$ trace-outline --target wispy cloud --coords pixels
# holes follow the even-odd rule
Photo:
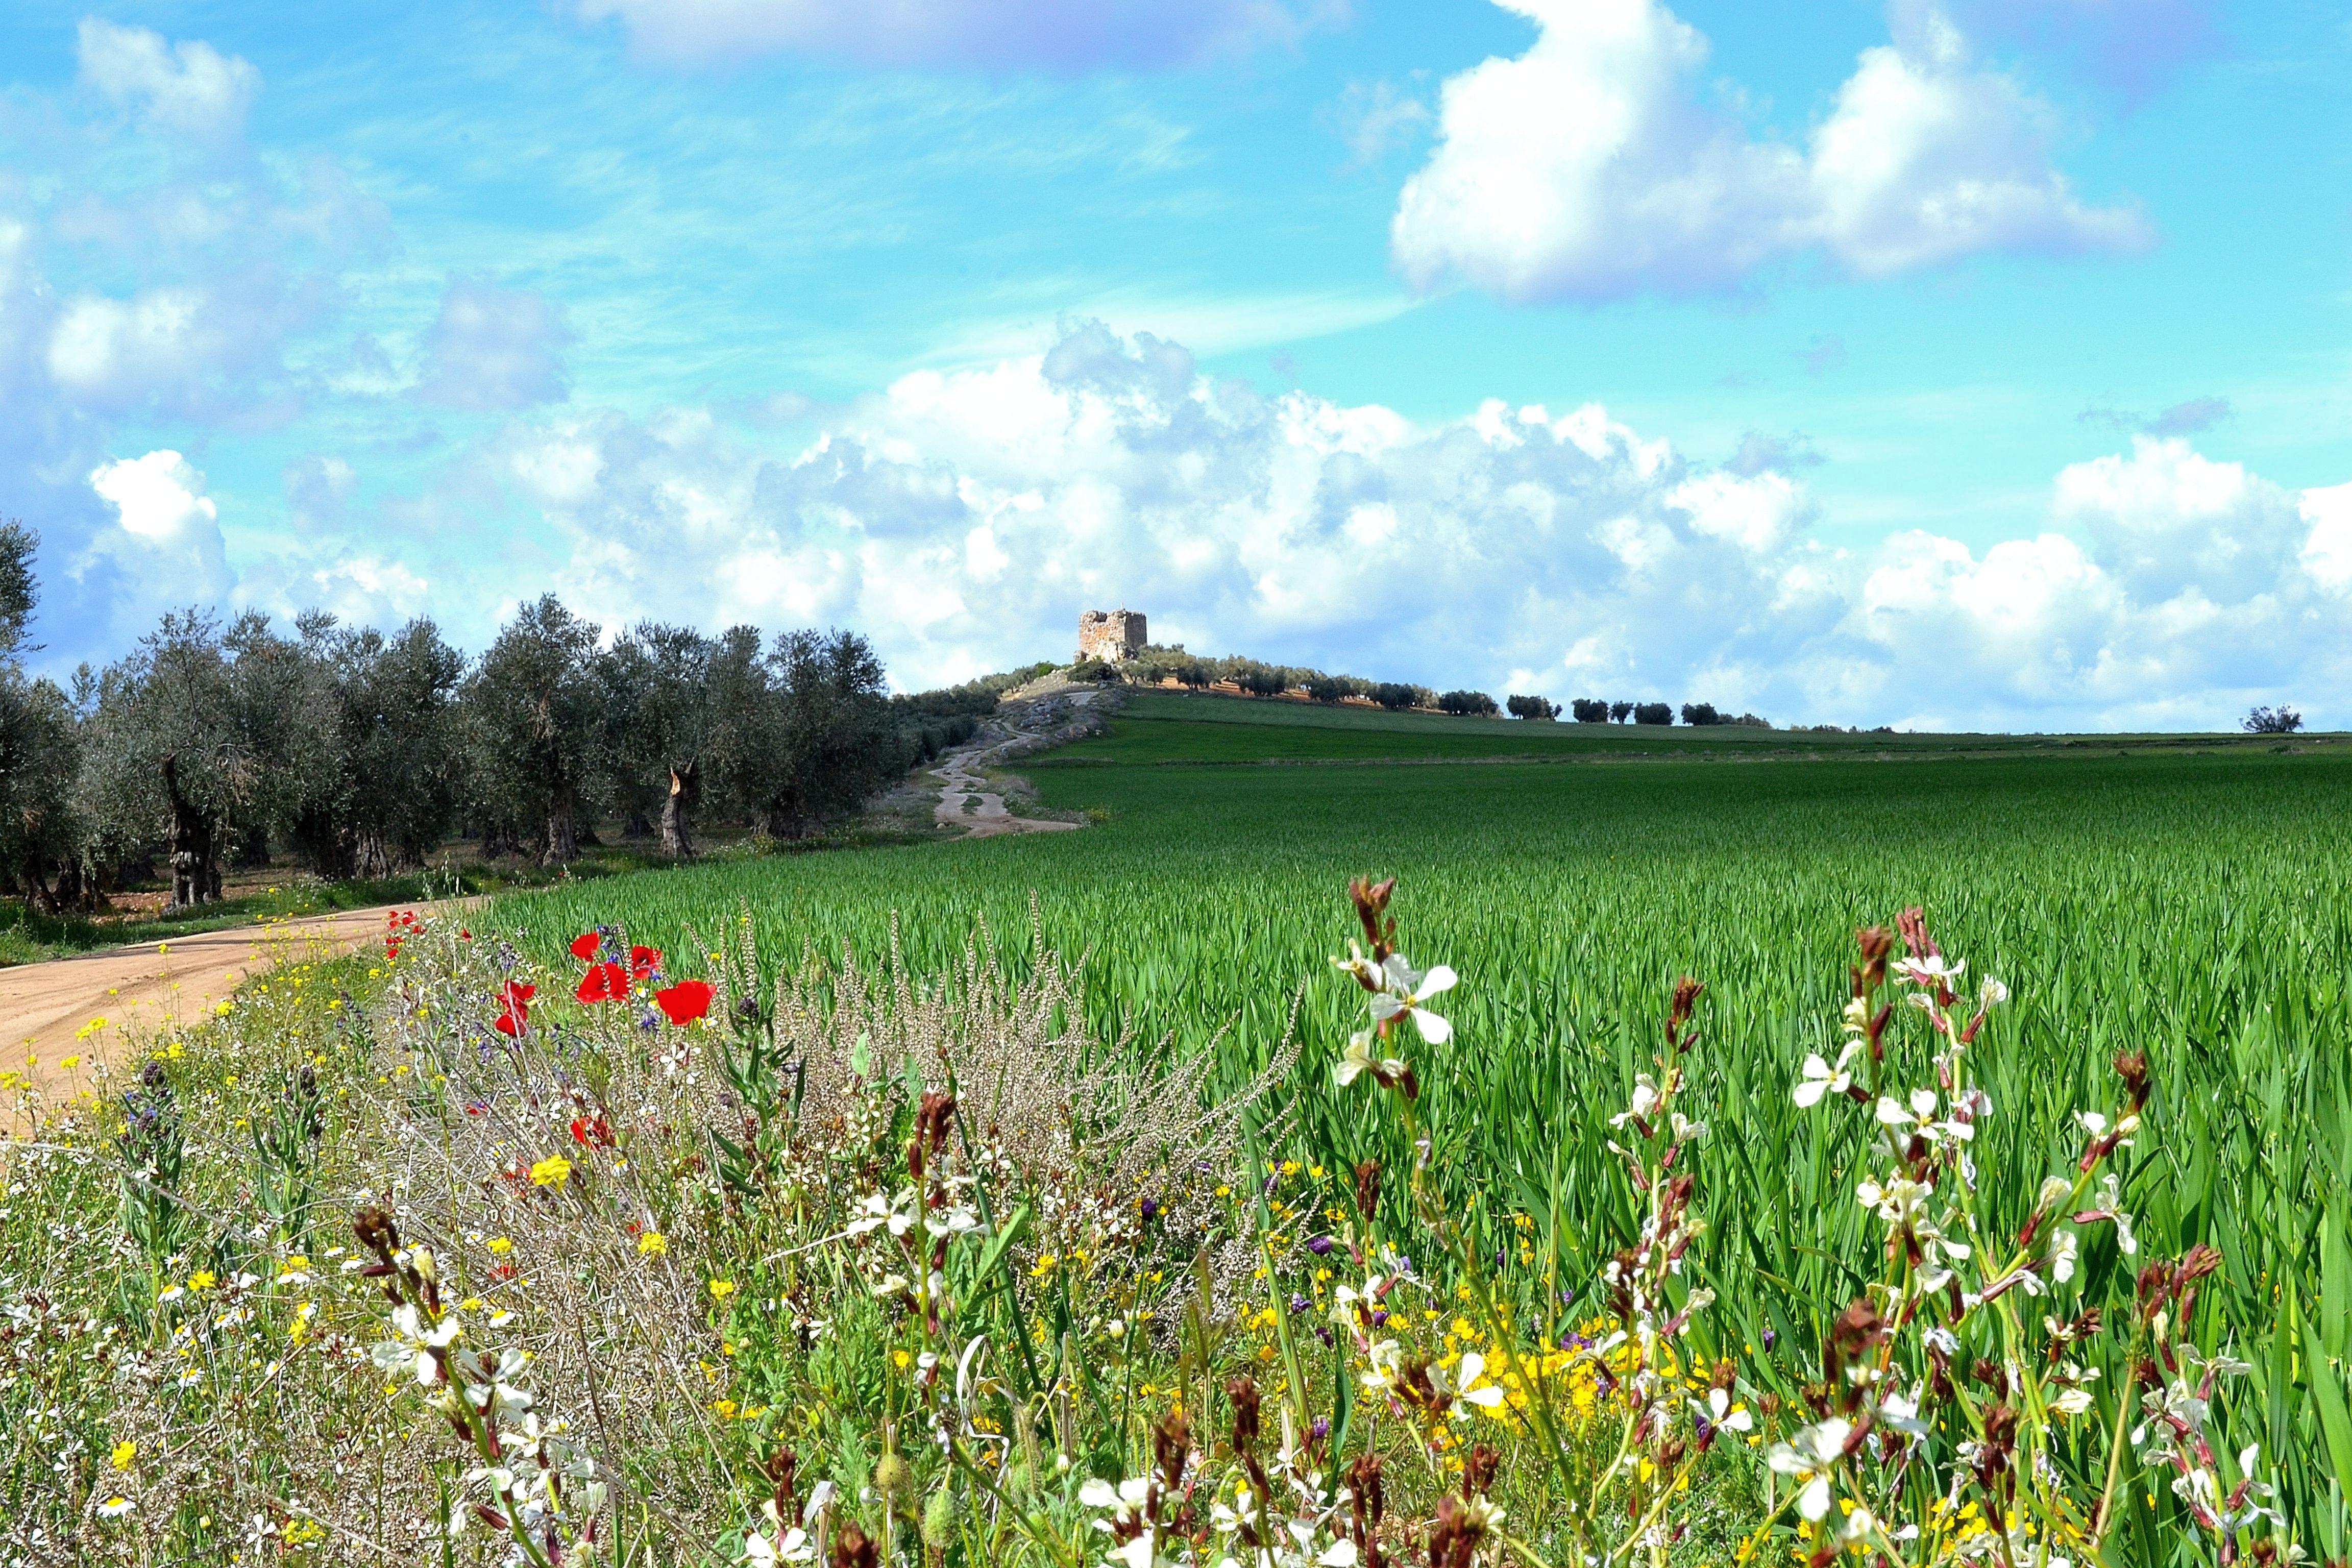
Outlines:
[[[1048,310],[1002,315],[967,324],[920,354],[921,363],[941,366],[980,363],[1043,352],[1066,335],[1072,321],[1097,319],[1121,331],[1147,331],[1181,342],[1203,354],[1217,355],[1305,342],[1388,321],[1416,307],[1413,298],[1393,288],[1342,288],[1252,294],[1168,293],[1139,288],[1071,291],[1068,304]]]

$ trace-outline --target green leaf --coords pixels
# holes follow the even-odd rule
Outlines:
[[[2315,1330],[2306,1321],[2305,1328],[2306,1354],[2310,1357],[2308,1379],[2331,1464],[2339,1485],[2347,1493],[2352,1493],[2352,1413],[2348,1413],[2340,1374],[2326,1355]]]
[[[1000,1226],[989,1238],[979,1261],[975,1278],[985,1279],[994,1271],[1010,1246],[1015,1241],[1025,1228],[1031,1214],[1030,1205],[1024,1204]]]

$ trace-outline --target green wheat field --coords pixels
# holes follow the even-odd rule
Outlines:
[[[2038,1172],[2065,1162],[2081,1142],[2070,1111],[2105,1100],[2118,1050],[2146,1050],[2158,1087],[2126,1183],[2145,1256],[2206,1241],[2222,1251],[2230,1338],[2258,1371],[2241,1393],[2304,1518],[2339,1513],[2352,1481],[2352,1428],[2319,1363],[2340,1368],[2352,1335],[2352,745],[2117,737],[2063,741],[1523,725],[1145,693],[1101,737],[1024,763],[1044,804],[1099,817],[1087,831],[715,866],[513,899],[496,912],[543,960],[585,923],[621,922],[634,939],[683,946],[747,911],[766,953],[850,947],[869,963],[898,949],[917,973],[950,965],[979,926],[1015,956],[1027,945],[1033,900],[1045,942],[1083,962],[1098,1029],[1181,1054],[1215,1045],[1228,1083],[1256,1068],[1297,1011],[1302,1152],[1336,1162],[1373,1134],[1360,1104],[1324,1091],[1357,1007],[1326,964],[1353,932],[1342,890],[1354,874],[1397,877],[1412,959],[1457,968],[1454,1039],[1427,1077],[1434,1120],[1465,1131],[1447,1168],[1457,1193],[1554,1216],[1563,1277],[1588,1276],[1632,1228],[1607,1137],[1678,974],[1708,986],[1707,1039],[1693,1068],[1698,1110],[1718,1131],[1697,1157],[1725,1239],[1718,1288],[1747,1342],[1811,1345],[1872,1268],[1875,1227],[1851,1197],[1850,1148],[1821,1146],[1789,1092],[1808,1051],[1832,1054],[1854,927],[1921,905],[1948,951],[2010,985],[2016,1000],[1990,1023],[1979,1063],[2000,1114],[1979,1160]],[[2130,1288],[2109,1240],[2092,1246],[2092,1295]]]

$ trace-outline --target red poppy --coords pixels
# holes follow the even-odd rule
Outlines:
[[[592,965],[577,987],[575,994],[581,1002],[587,1004],[625,1000],[629,993],[629,978],[620,964],[609,962]]]
[[[502,1013],[493,1026],[499,1032],[513,1037],[520,1036],[528,1020],[530,1002],[535,994],[535,985],[508,981],[499,994],[502,1005]]]
[[[570,1124],[570,1131],[576,1142],[585,1145],[592,1143],[609,1148],[614,1145],[614,1135],[606,1119],[601,1114],[592,1118],[574,1119]]]
[[[630,963],[633,978],[648,979],[660,969],[663,955],[659,950],[639,945],[630,949]]]
[[[569,950],[573,956],[584,962],[593,962],[601,946],[602,938],[599,932],[591,931],[577,936],[569,945]]]
[[[386,936],[385,946],[387,959],[397,959],[403,939],[397,934]]]
[[[714,995],[714,987],[707,981],[688,980],[655,993],[654,1000],[673,1025],[682,1026],[707,1015]]]

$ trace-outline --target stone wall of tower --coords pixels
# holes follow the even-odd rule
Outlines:
[[[1112,611],[1091,610],[1082,614],[1079,624],[1078,658],[1097,658],[1116,664],[1149,645],[1145,615],[1122,608]]]

